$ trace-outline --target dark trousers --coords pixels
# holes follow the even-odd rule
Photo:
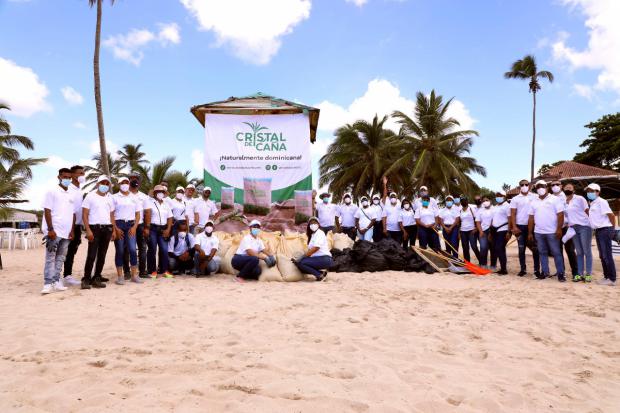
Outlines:
[[[483,232],[483,236],[479,238],[480,244],[480,265],[487,266],[489,253],[490,251],[491,265],[495,266],[497,262],[497,258],[495,254],[495,250],[492,246],[489,239],[490,232],[490,228]]]
[[[440,247],[438,235],[433,228],[428,228],[420,226],[418,229],[418,236],[419,244],[421,248],[425,249],[429,247],[434,250],[440,250]]]
[[[147,259],[147,239],[143,236],[144,223],[138,225],[136,235],[136,241],[138,260],[138,266],[139,274],[146,275]],[[125,249],[123,261],[123,268],[125,274],[129,274],[130,270],[129,265],[129,250],[126,245]]]
[[[453,228],[449,234],[444,228],[443,235],[446,242],[450,244],[450,246],[445,245],[445,249],[447,253],[452,255],[454,258],[458,258],[458,252],[459,244],[458,246],[459,226]],[[454,248],[449,247],[451,246]]]
[[[321,230],[326,234],[330,231],[334,232],[335,227],[333,225],[331,226],[320,227]]]
[[[353,240],[355,240],[357,232],[355,227],[341,227],[342,234],[343,233],[347,235],[347,236]]]
[[[297,266],[303,274],[310,274],[318,278],[321,275],[320,270],[325,270],[330,268],[333,264],[333,260],[331,256],[320,256],[316,257],[313,256],[309,257],[304,257],[300,260],[296,262]]]
[[[233,268],[239,271],[239,275],[238,276],[244,279],[249,279],[258,280],[261,273],[261,270],[259,264],[259,260],[257,257],[246,255],[235,254],[232,259],[231,263]]]
[[[156,258],[159,255],[159,268],[162,273],[167,272],[169,268],[168,251],[168,243],[163,236],[163,232],[167,226],[163,226],[151,224],[150,229],[148,243],[147,266],[148,273],[153,273],[157,271]],[[159,254],[158,253],[159,248]]]
[[[518,238],[518,252],[519,256],[520,270],[526,272],[526,264],[525,251],[527,246],[532,251],[534,266],[534,271],[539,273],[540,269],[540,259],[538,249],[533,246],[535,245],[529,245],[527,240],[529,232],[527,225],[517,225],[517,226],[521,232]]]
[[[571,270],[572,275],[574,276],[579,274],[577,260],[574,243],[572,237],[568,242],[564,243],[560,243],[562,251],[563,252],[565,251],[568,259]],[[565,227],[562,231],[563,235],[565,235],[569,227]]]
[[[390,238],[398,242],[398,243],[402,243],[403,239],[403,235],[402,231],[388,231],[388,238]]]
[[[373,229],[373,234],[372,239],[373,237],[373,242],[377,242],[381,241],[384,237],[383,230],[383,224],[381,220],[380,220],[374,224]]]
[[[500,268],[501,270],[506,271],[507,267],[507,263],[506,248],[507,241],[506,240],[507,230],[503,230],[501,231],[493,231],[492,239],[493,245],[493,249],[495,253],[495,257],[499,260]],[[496,261],[493,261],[492,257],[492,266],[496,266]]]
[[[73,266],[74,260],[75,255],[82,241],[81,239],[82,233],[82,225],[75,225],[73,229],[73,239],[69,241],[68,249],[64,264],[64,269],[63,276],[66,277],[72,275]]]
[[[616,270],[612,250],[612,244],[615,231],[613,227],[598,228],[595,231],[596,242],[603,269],[604,277],[605,278],[615,282],[616,280]]]
[[[477,230],[471,230],[469,231],[460,231],[461,244],[463,252],[463,256],[467,261],[471,261],[470,248],[473,252],[478,262],[480,262],[480,252],[477,245],[477,236],[476,238]]]
[[[407,237],[403,237],[403,246],[405,249],[409,249],[410,247],[415,245],[415,243],[417,235],[417,226],[415,225],[411,225],[409,226],[404,226],[404,228],[407,234]]]
[[[190,271],[194,269],[194,260],[195,250],[193,249],[188,250],[189,254],[189,259],[185,261],[180,260],[178,256],[170,252],[168,253],[169,261],[169,269],[172,271],[180,271],[178,272]]]
[[[94,279],[100,280],[105,261],[105,258],[112,235],[112,225],[91,225],[90,228],[94,237],[93,241],[89,241],[88,245],[87,256],[85,264],[84,273],[82,280],[90,283]],[[94,265],[94,275],[92,278],[91,276]]]

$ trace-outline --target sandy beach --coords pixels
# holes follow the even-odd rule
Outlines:
[[[516,248],[511,247],[510,276],[478,278],[467,276],[388,272],[330,274],[328,283],[236,283],[226,274],[207,279],[182,277],[172,280],[146,280],[144,285],[109,286],[105,289],[84,291],[76,289],[41,297],[43,250],[4,252],[3,288],[0,297],[0,412],[202,412],[206,411],[251,412],[619,412],[620,400],[620,288],[537,280],[516,277]],[[76,262],[77,273],[81,276],[86,249],[82,244]],[[113,274],[111,246],[105,274]]]

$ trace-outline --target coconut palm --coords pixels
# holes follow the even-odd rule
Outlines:
[[[85,166],[85,174],[86,182],[84,188],[92,187],[96,184],[97,180],[100,176],[105,175],[111,179],[113,185],[114,185],[118,176],[122,175],[123,169],[123,165],[119,158],[114,158],[109,152],[106,158],[107,162],[102,162],[99,154],[93,156],[91,160],[95,161],[95,167]],[[104,173],[104,165],[108,165],[108,168],[111,175]]]
[[[529,80],[529,90],[532,94],[533,100],[533,111],[532,124],[533,130],[531,164],[531,172],[530,181],[532,181],[534,177],[535,149],[536,131],[536,94],[541,88],[538,78],[545,78],[551,83],[554,81],[554,75],[550,72],[545,70],[539,71],[536,62],[534,55],[526,55],[523,59],[519,59],[512,64],[511,70],[505,73],[504,76],[507,79],[514,79]]]
[[[131,144],[125,144],[122,149],[117,151],[118,156],[123,168],[130,171],[137,170],[137,165],[145,165],[149,163],[149,161],[145,159],[146,155],[142,150],[142,144],[135,145]]]
[[[103,117],[101,97],[101,92],[100,69],[99,62],[101,30],[102,10],[102,6],[103,0],[88,0],[90,7],[93,7],[96,3],[97,9],[96,31],[95,40],[95,47],[93,63],[94,77],[94,89],[99,137],[100,151],[100,159],[104,160],[101,165],[103,174],[110,176],[109,166],[105,161],[107,158],[107,153],[105,137]],[[110,4],[114,5],[114,0],[110,0]]]
[[[391,176],[399,171],[407,171],[408,183],[417,187],[425,184],[434,195],[446,195],[452,193],[470,193],[478,187],[469,175],[475,173],[486,176],[486,169],[479,165],[476,160],[468,155],[473,144],[472,136],[479,136],[476,130],[459,130],[459,121],[447,115],[452,99],[444,103],[442,97],[432,90],[429,97],[418,91],[413,119],[401,111],[395,111],[392,115],[401,126],[399,133],[389,151],[397,153],[397,159],[391,163],[385,174]]]
[[[154,163],[149,166],[137,165],[136,171],[138,171],[141,175],[141,185],[140,190],[146,192],[150,191],[153,187],[166,179],[170,172],[176,158],[174,156],[170,156],[164,158],[158,162]]]

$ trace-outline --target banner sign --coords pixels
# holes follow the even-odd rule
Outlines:
[[[212,199],[221,200],[222,188],[234,188],[234,203],[254,205],[269,208],[271,202],[275,202],[293,199],[295,195],[295,190],[308,190],[312,188],[309,122],[308,115],[303,114],[259,115],[207,114],[205,115],[204,185],[212,188]]]

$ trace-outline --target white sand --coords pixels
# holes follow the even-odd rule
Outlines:
[[[148,280],[144,285],[109,286],[103,290],[78,290],[41,296],[43,249],[3,253],[2,289],[0,295],[0,412],[200,412],[209,411],[248,412],[620,412],[620,289],[588,284],[493,276],[481,279],[468,276],[395,273],[331,274],[326,283],[233,283],[228,275],[207,279]],[[86,247],[83,243],[75,266],[81,276]],[[111,277],[114,247],[110,248],[105,274]],[[512,248],[511,270],[517,269]]]

